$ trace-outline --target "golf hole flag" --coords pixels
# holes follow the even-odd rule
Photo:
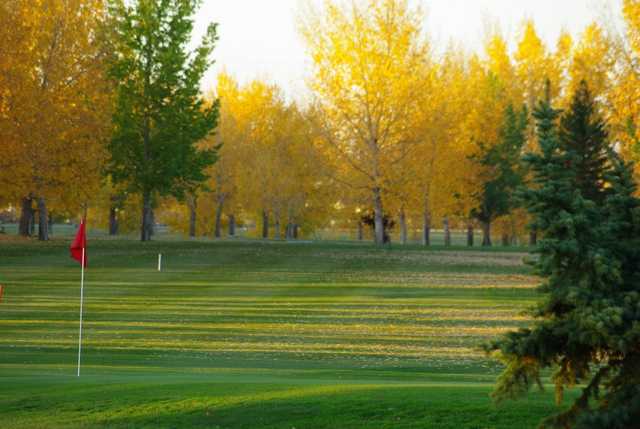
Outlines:
[[[80,300],[80,312],[79,335],[78,349],[77,372],[77,376],[80,376],[81,355],[82,335],[83,307],[84,275],[85,267],[87,266],[86,243],[86,227],[85,229],[86,219],[83,219],[80,225],[75,238],[70,248],[71,257],[79,262],[81,266],[81,277]]]
[[[85,267],[87,266],[86,243],[86,237],[85,220],[83,219],[79,227],[78,231],[74,240],[70,248],[71,257],[76,260]]]

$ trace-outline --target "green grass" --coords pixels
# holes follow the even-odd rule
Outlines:
[[[163,241],[144,244],[134,241],[92,240],[89,251],[90,268],[86,272],[83,377],[75,378],[78,326],[79,268],[68,256],[68,241],[58,240],[47,243],[0,241],[0,284],[7,286],[0,308],[0,427],[5,428],[194,428],[534,428],[541,417],[557,410],[549,393],[533,393],[529,398],[496,407],[488,396],[500,367],[482,354],[480,344],[504,332],[530,323],[522,311],[536,301],[535,280],[522,263],[523,253],[418,247],[379,249],[356,243],[294,243]],[[165,271],[155,272],[157,254],[162,252]]]

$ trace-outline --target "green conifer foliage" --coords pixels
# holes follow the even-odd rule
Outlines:
[[[585,198],[600,202],[604,196],[601,193],[604,176],[607,166],[607,147],[608,143],[605,125],[597,116],[590,92],[585,81],[582,81],[574,97],[569,111],[562,117],[560,129],[560,138],[562,146],[574,155],[571,160],[572,168],[576,173],[577,184]]]
[[[523,200],[543,237],[537,250],[536,272],[544,279],[540,289],[545,298],[533,312],[536,320],[532,327],[510,333],[490,346],[507,365],[497,384],[494,395],[497,400],[518,397],[535,384],[541,385],[541,370],[548,368],[553,370],[552,379],[556,387],[556,400],[561,403],[565,388],[579,386],[581,394],[568,409],[543,421],[542,427],[565,428],[633,428],[640,418],[640,201],[634,195],[636,189],[631,176],[631,168],[620,160],[607,139],[604,124],[598,117],[587,88],[584,84],[575,95],[570,111],[563,115],[561,132],[557,131],[559,112],[553,109],[548,98],[539,105],[535,112],[540,151],[526,155],[525,160],[533,174],[533,185],[523,193]]]
[[[521,165],[521,151],[526,139],[525,132],[527,125],[527,111],[525,106],[519,112],[510,105],[505,110],[503,123],[500,135],[500,139],[494,146],[487,148],[481,144],[482,154],[474,159],[483,167],[485,178],[482,188],[476,197],[480,204],[471,211],[471,215],[483,224],[483,246],[491,246],[490,225],[498,217],[506,214],[516,207],[515,192],[522,185],[524,178],[524,170]]]

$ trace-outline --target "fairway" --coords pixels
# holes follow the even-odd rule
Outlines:
[[[0,283],[6,286],[0,314],[0,424],[1,428],[161,428],[184,427],[237,428],[534,428],[541,417],[555,410],[550,393],[533,393],[529,398],[495,407],[488,396],[500,367],[485,356],[479,346],[507,330],[527,325],[528,319],[521,312],[536,301],[535,281],[522,261],[526,253],[398,246],[382,249],[358,243],[298,243],[243,241],[180,241],[144,243],[103,239],[90,241],[85,291],[85,321],[82,378],[76,378],[80,268],[68,257],[68,241],[58,240],[47,243],[0,241]],[[164,271],[156,272],[157,253],[163,253]]]

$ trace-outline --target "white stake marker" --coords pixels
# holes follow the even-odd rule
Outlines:
[[[158,268],[157,268],[159,272],[161,271],[162,267],[162,254],[159,254],[158,257]]]

